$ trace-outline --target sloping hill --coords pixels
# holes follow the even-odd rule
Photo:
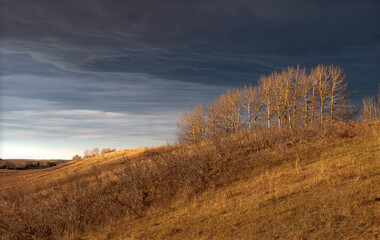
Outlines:
[[[281,130],[276,129],[251,132],[243,132],[192,145],[176,145],[147,149],[124,150],[93,158],[72,162],[66,165],[12,177],[1,178],[0,199],[0,239],[277,239],[378,239],[380,216],[380,122],[366,123],[341,123],[333,125]]]
[[[286,161],[279,166],[218,189],[211,189],[199,195],[194,196],[191,200],[180,198],[168,207],[151,209],[143,218],[129,217],[113,223],[98,232],[94,232],[83,235],[83,239],[279,239],[379,239],[380,235],[380,142],[379,135],[361,137],[333,140],[329,143],[315,143],[299,153],[302,159],[298,169],[294,168],[294,160]]]

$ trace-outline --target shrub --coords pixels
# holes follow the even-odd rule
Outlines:
[[[100,153],[102,155],[103,154],[112,152],[116,151],[116,149],[104,148],[103,148]]]
[[[83,158],[78,154],[77,154],[73,156],[72,159],[73,160],[80,160]]]

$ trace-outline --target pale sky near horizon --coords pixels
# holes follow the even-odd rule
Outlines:
[[[0,158],[69,159],[75,154],[82,154],[84,149],[109,147],[119,149],[162,145],[176,141],[176,122],[180,113],[198,103],[211,101],[227,88],[241,87],[245,84],[256,84],[259,76],[292,65],[299,65],[309,68],[320,63],[339,65],[344,68],[350,82],[348,90],[356,90],[356,98],[376,94],[380,76],[380,2],[375,0],[354,1],[318,0],[313,1],[283,0],[252,1],[202,0],[187,1],[103,0],[64,1],[52,0],[0,0]]]

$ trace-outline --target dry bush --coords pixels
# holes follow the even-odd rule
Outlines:
[[[99,156],[100,155],[99,152],[99,148],[94,148],[90,150],[86,149],[83,154],[83,159],[93,157]]]
[[[115,150],[117,149],[103,148],[100,153],[102,155],[108,153],[117,151]]]
[[[80,160],[83,158],[78,154],[77,154],[73,156],[72,159],[73,160]]]

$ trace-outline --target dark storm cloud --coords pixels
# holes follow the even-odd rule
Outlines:
[[[233,5],[230,1],[7,1],[2,8],[2,41],[5,46],[16,51],[29,51],[38,60],[52,63],[61,69],[78,72],[86,71],[91,72],[144,73],[160,79],[228,85],[239,85],[256,79],[260,75],[290,64],[306,64],[311,65],[321,62],[332,62],[331,57],[344,54],[358,46],[371,46],[378,51],[379,44],[378,1],[234,1]]]
[[[182,0],[143,1],[139,0],[68,0],[62,1],[44,0],[0,0],[0,87],[1,127],[3,139],[42,136],[54,138],[101,139],[131,139],[140,143],[174,138],[176,116],[185,109],[201,102],[208,102],[228,87],[237,86],[256,82],[260,75],[292,65],[311,67],[320,63],[341,65],[349,78],[351,90],[356,89],[359,97],[365,94],[374,94],[380,77],[380,12],[378,0],[350,1],[318,0],[312,1],[256,0]]]

